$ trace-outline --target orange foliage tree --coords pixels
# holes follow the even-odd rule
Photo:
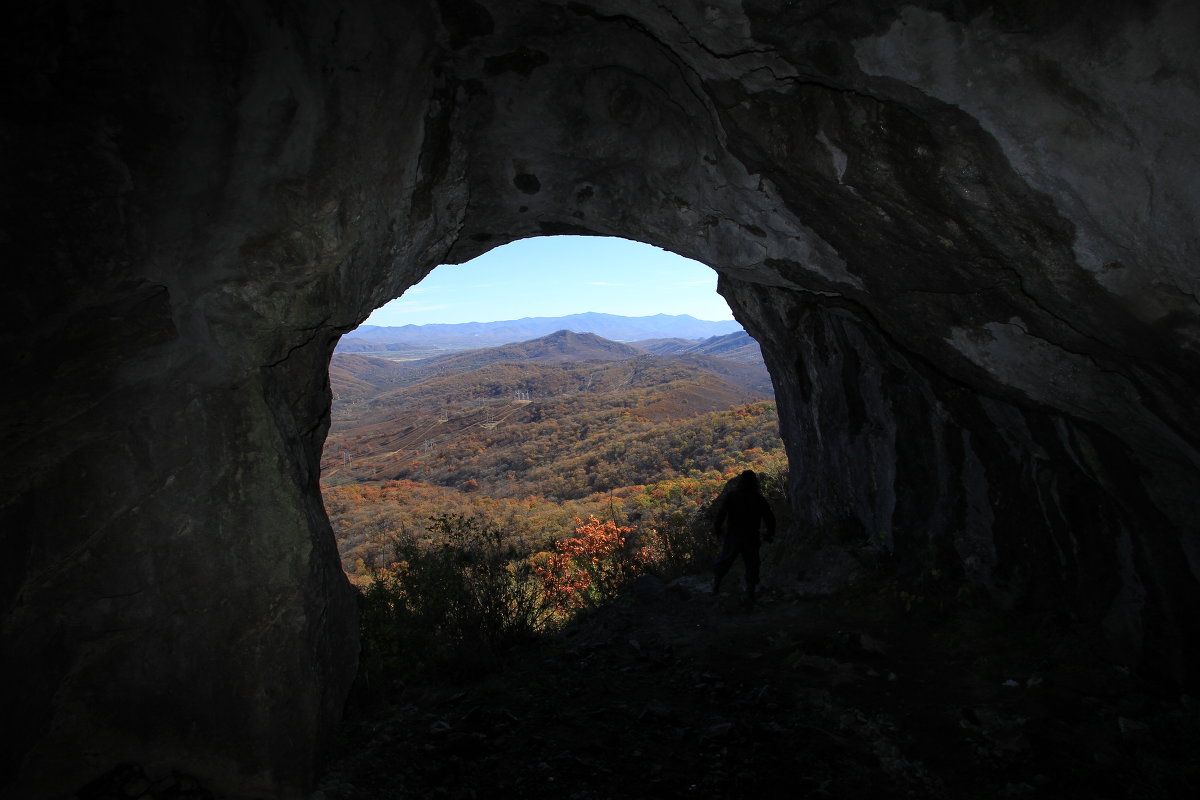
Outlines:
[[[555,542],[555,552],[534,557],[536,574],[542,581],[546,601],[558,614],[567,614],[579,609],[596,606],[615,599],[621,589],[640,574],[656,558],[650,546],[636,544],[629,536],[636,528],[619,526],[613,521],[602,521],[591,515],[586,522],[576,517],[575,536]]]

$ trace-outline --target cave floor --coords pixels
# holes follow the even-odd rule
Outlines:
[[[1002,618],[956,603],[942,604],[890,593],[813,601],[766,589],[757,608],[747,611],[732,591],[714,599],[701,578],[685,578],[660,591],[602,610],[553,640],[511,651],[501,667],[470,679],[438,678],[410,684],[391,701],[351,715],[317,798],[642,798],[907,797],[934,798],[1160,798],[1191,796],[1200,781],[1200,706],[1195,699],[1166,692],[1099,658],[1088,637],[1056,617]]]

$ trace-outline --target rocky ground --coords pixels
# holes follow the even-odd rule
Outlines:
[[[406,687],[391,700],[354,713],[345,726],[340,754],[327,772],[317,800],[359,800],[365,798],[640,798],[907,797],[934,798],[1169,798],[1189,796],[1200,782],[1200,706],[1195,699],[1156,687],[1101,659],[1087,637],[1064,619],[999,617],[961,602],[942,602],[881,590],[871,595],[817,600],[767,590],[752,611],[731,592],[714,599],[700,577],[664,584],[645,577],[627,601],[603,610],[555,639],[512,652],[497,669],[467,678],[451,672]]]

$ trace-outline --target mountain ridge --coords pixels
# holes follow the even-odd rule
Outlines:
[[[743,330],[727,334],[715,336],[699,341],[680,338],[653,339],[631,342],[630,344],[656,355],[708,355],[752,365],[760,365],[764,363],[758,343]]]
[[[669,343],[654,349],[612,341],[594,334],[562,330],[531,340],[401,361],[378,357],[370,353],[335,353],[330,364],[330,383],[338,395],[345,398],[361,395],[400,391],[443,376],[478,372],[503,365],[525,369],[533,365],[560,366],[639,361],[645,366],[655,365],[675,369],[700,369],[762,393],[770,394],[770,380],[756,342],[743,331],[698,342],[678,339],[652,341]]]
[[[366,352],[384,350],[420,350],[434,346],[467,349],[525,341],[562,330],[578,333],[592,333],[612,341],[623,342],[652,339],[677,338],[698,340],[739,332],[743,328],[734,320],[700,320],[689,315],[657,315],[633,317],[593,312],[556,317],[530,317],[492,322],[434,323],[423,325],[383,326],[364,325],[344,335],[336,348],[340,352]]]

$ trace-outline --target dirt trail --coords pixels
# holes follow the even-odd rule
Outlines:
[[[1038,797],[1071,798],[1165,798],[1191,796],[1200,776],[1200,710],[1193,699],[1157,690],[1096,657],[1085,636],[1047,618],[1017,621],[965,609],[904,608],[882,596],[852,606],[767,592],[755,610],[745,610],[732,593],[713,599],[699,578],[679,580],[668,587],[645,578],[628,602],[605,609],[551,642],[513,652],[501,669],[481,678],[410,686],[393,703],[347,723],[342,753],[329,770],[318,798],[349,800],[365,798],[856,798],[879,797],[956,798]]]

